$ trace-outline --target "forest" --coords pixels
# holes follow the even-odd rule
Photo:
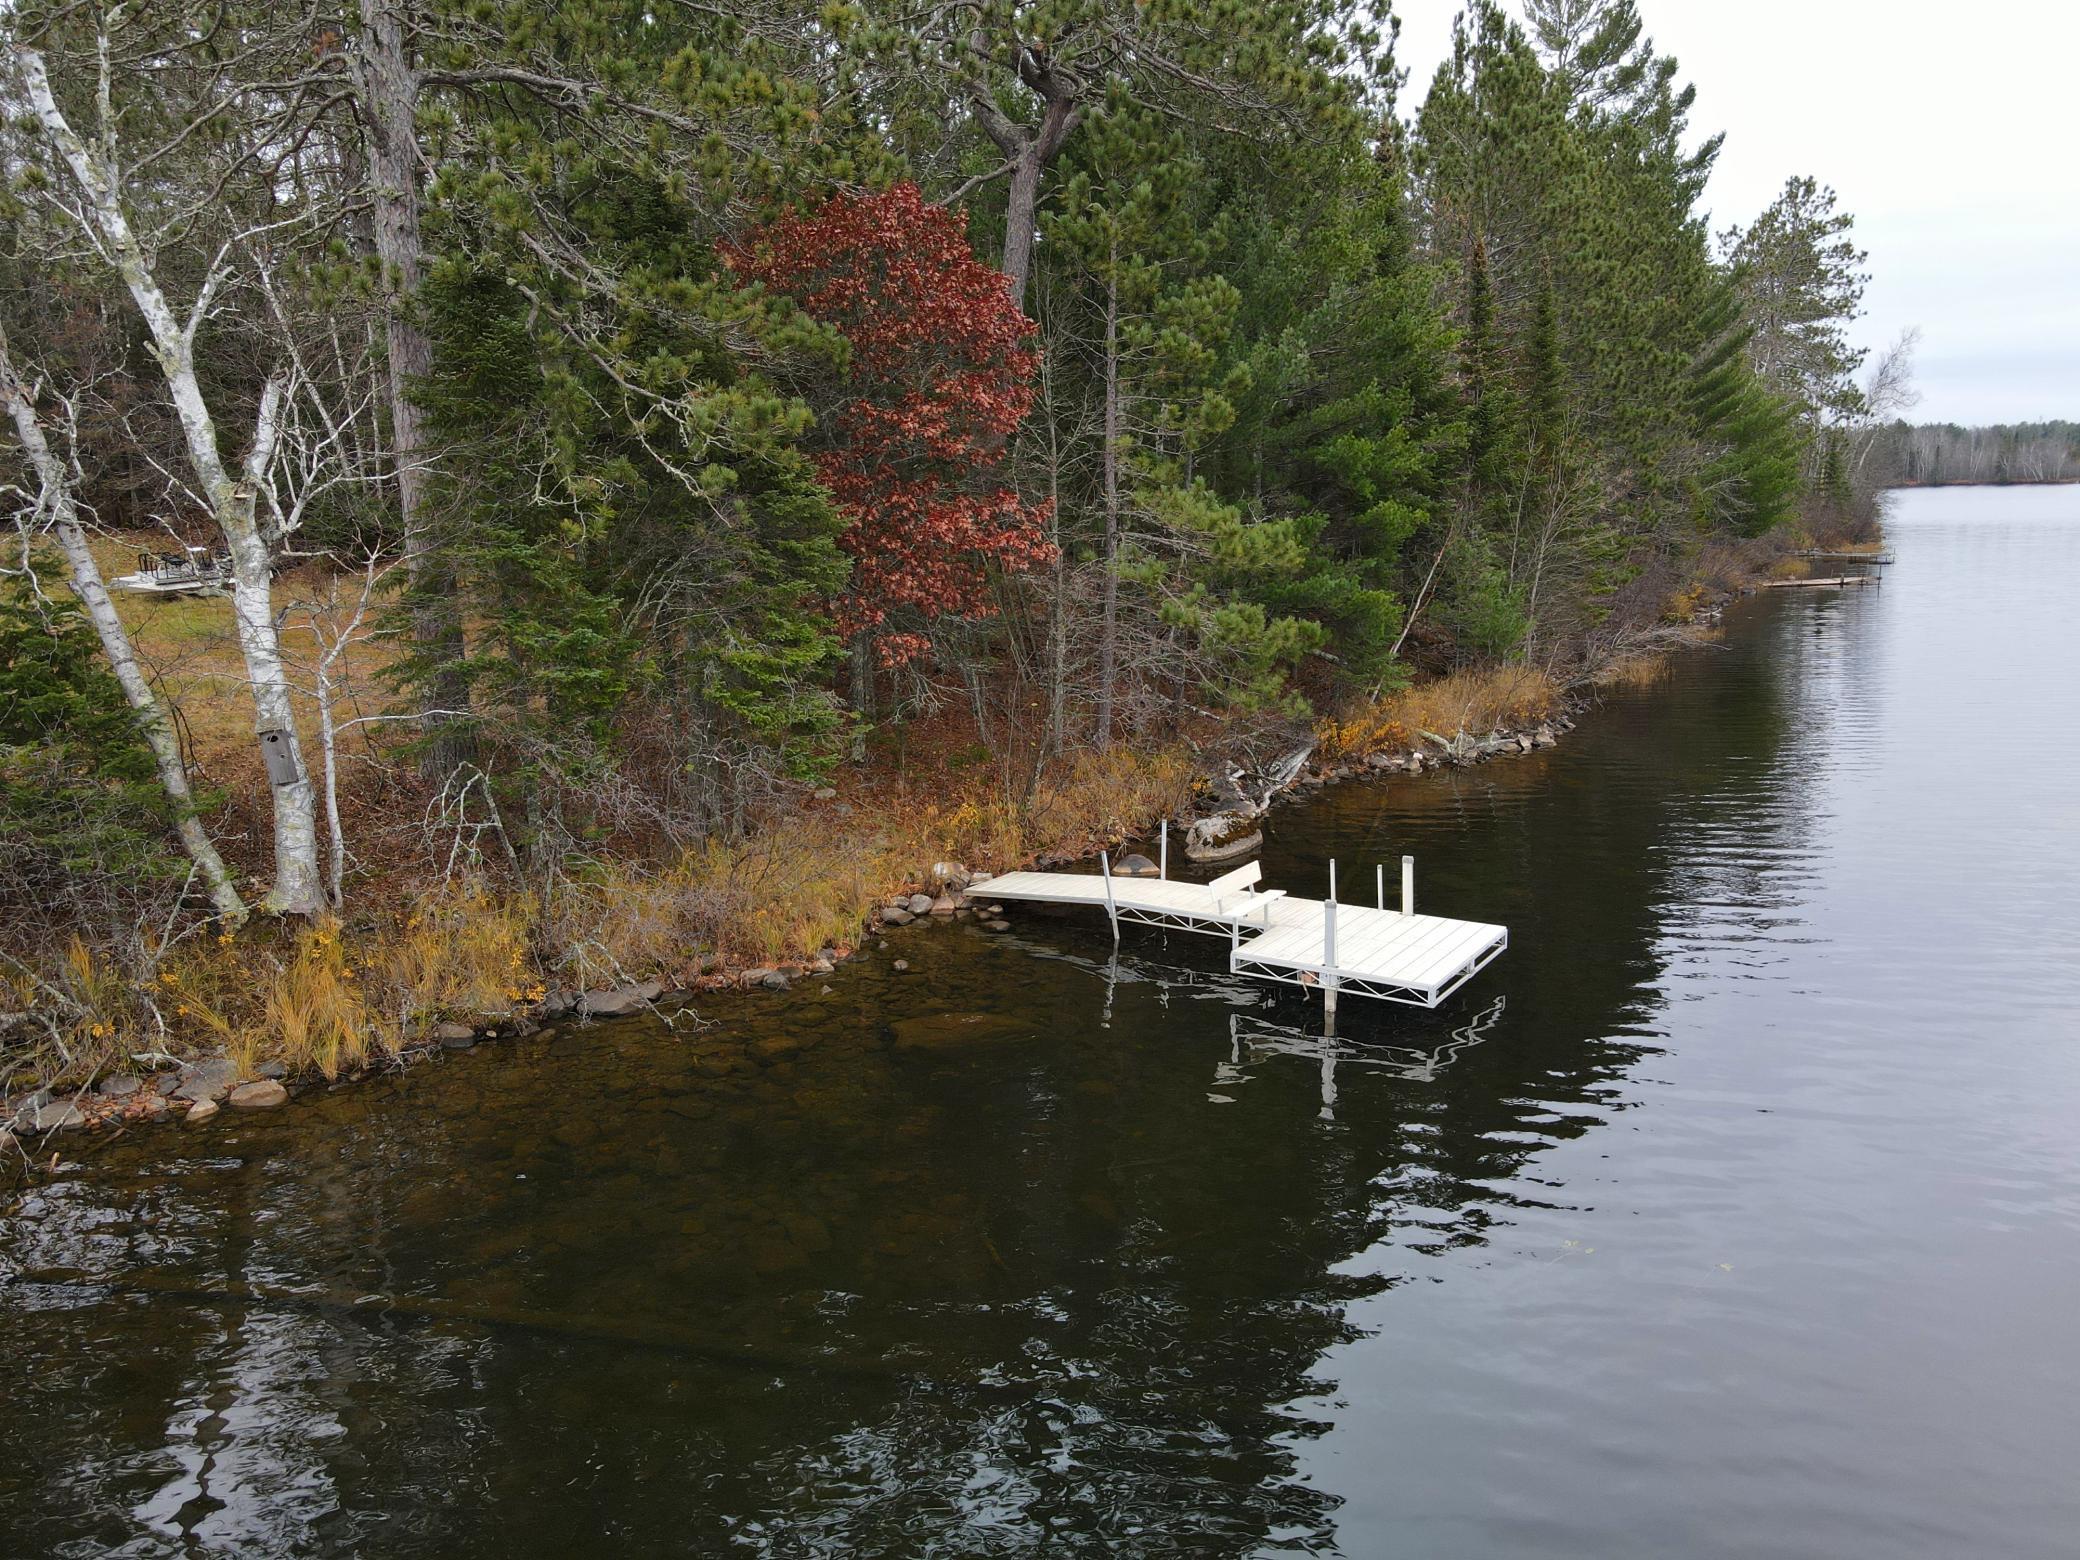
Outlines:
[[[2067,482],[2080,481],[2080,424],[2052,419],[2045,422],[1964,427],[1954,424],[1895,424],[1883,434],[1885,471],[1889,479],[1901,486]]]
[[[0,581],[0,1067],[9,1083],[219,1047],[334,1072],[398,1050],[437,1021],[646,975],[668,984],[844,954],[874,903],[945,858],[1001,868],[1189,814],[1195,785],[1227,758],[1487,729],[1668,642],[1699,601],[1815,540],[1869,537],[1884,433],[1910,404],[1909,339],[1869,362],[1852,341],[1867,265],[1836,193],[1799,169],[1765,211],[1724,219],[1704,199],[1720,141],[1630,0],[1473,1],[1433,82],[1404,79],[1390,10],[1363,0],[932,0],[563,0],[24,4],[1,15],[0,476],[15,525]],[[173,555],[218,587],[176,595],[120,589]]]

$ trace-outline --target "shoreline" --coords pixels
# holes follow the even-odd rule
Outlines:
[[[846,941],[827,942],[811,955],[758,964],[703,958],[674,980],[651,976],[610,986],[545,990],[501,1010],[449,1016],[332,1075],[314,1067],[297,1071],[272,1058],[240,1066],[223,1051],[180,1059],[160,1050],[163,1065],[149,1072],[104,1074],[66,1091],[46,1084],[8,1097],[0,1114],[0,1154],[32,1167],[60,1137],[85,1132],[107,1139],[139,1123],[203,1124],[225,1112],[276,1109],[315,1089],[331,1089],[409,1070],[445,1053],[532,1035],[549,1028],[687,1007],[698,997],[786,990],[800,980],[831,978],[866,945],[919,920],[967,918],[986,906],[988,878],[1024,865],[1059,866],[1092,861],[1103,851],[1154,844],[1160,817],[1087,821],[1081,828],[1082,848],[1066,852],[1038,850],[991,870],[972,870],[961,861],[936,861],[926,874],[911,873],[876,895]],[[1451,734],[1326,723],[1278,766],[1287,770],[1262,787],[1243,787],[1241,773],[1194,782],[1195,817],[1170,816],[1180,849],[1193,822],[1239,824],[1213,854],[1187,857],[1210,864],[1246,858],[1262,845],[1261,821],[1271,810],[1343,783],[1399,776],[1413,779],[1553,748],[1594,702],[1594,688],[1643,682],[1672,654],[1710,641],[1730,603],[1754,592],[1765,575],[1759,572],[1690,598],[1688,614],[1648,653],[1607,663],[1602,678],[1588,677],[1562,688],[1547,684],[1538,708],[1525,716]],[[1770,565],[1780,569],[1793,555],[1787,550]],[[1435,688],[1443,679],[1415,686],[1413,694]],[[1152,764],[1161,754],[1153,750],[1138,757]]]

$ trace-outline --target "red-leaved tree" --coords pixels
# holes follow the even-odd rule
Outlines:
[[[842,631],[873,638],[885,665],[908,660],[930,647],[922,629],[939,617],[983,618],[990,611],[989,568],[1023,571],[1052,562],[1055,550],[1044,534],[1049,506],[1023,502],[1005,471],[1010,440],[1031,408],[1039,354],[1027,343],[1037,329],[1013,301],[1003,274],[975,258],[958,218],[928,202],[907,182],[879,195],[833,197],[814,211],[784,215],[722,251],[733,272],[791,300],[809,317],[838,331],[851,346],[848,371],[819,394],[821,478],[850,522],[840,542],[855,560],[852,585],[835,610]]]

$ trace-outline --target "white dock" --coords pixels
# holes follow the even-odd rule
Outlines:
[[[1509,933],[1504,926],[1416,914],[1414,907],[1413,857],[1402,857],[1400,905],[1387,908],[1384,866],[1376,871],[1377,906],[1338,904],[1333,861],[1328,900],[1306,899],[1260,888],[1261,868],[1254,862],[1203,885],[1167,878],[1167,830],[1162,875],[1154,879],[1114,876],[1104,855],[1097,874],[1014,872],[976,885],[975,894],[998,900],[1102,908],[1108,914],[1116,940],[1121,921],[1229,937],[1231,972],[1320,989],[1331,1013],[1341,992],[1435,1008],[1507,949]]]

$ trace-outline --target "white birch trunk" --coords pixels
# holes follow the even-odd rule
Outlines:
[[[25,389],[14,371],[4,333],[0,333],[0,399],[6,400],[18,438],[41,485],[41,507],[48,513],[69,567],[71,585],[96,631],[105,657],[139,723],[173,813],[181,844],[203,878],[218,914],[237,925],[249,914],[219,853],[201,823],[171,719],[139,665],[130,638],[108,594],[79,518],[69,475],[49,445]]]
[[[271,557],[256,518],[255,491],[273,456],[284,387],[279,379],[271,380],[263,397],[243,482],[234,481],[222,457],[215,420],[201,391],[193,357],[194,333],[206,315],[222,271],[212,266],[185,327],[176,317],[133,230],[109,163],[79,137],[57,105],[40,52],[22,48],[17,54],[32,106],[48,138],[72,172],[83,200],[75,213],[113,263],[142,315],[182,429],[189,462],[232,556],[234,621],[255,713],[255,736],[278,731],[297,771],[292,782],[271,785],[274,805],[275,884],[265,904],[276,913],[315,914],[325,906],[318,861],[313,787],[304,766],[273,608]]]

